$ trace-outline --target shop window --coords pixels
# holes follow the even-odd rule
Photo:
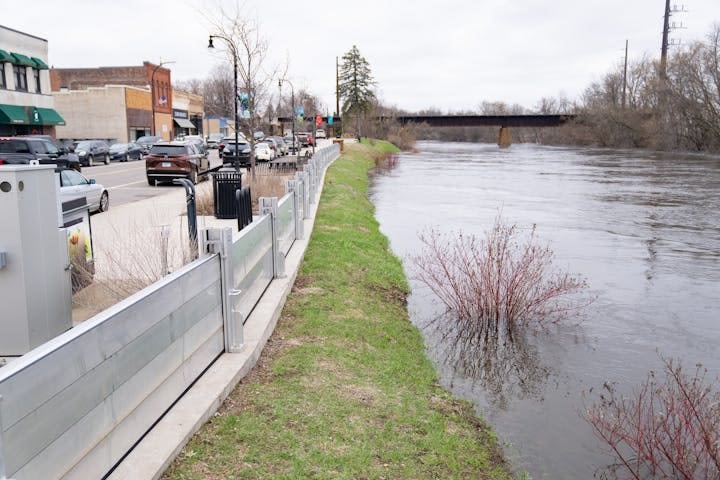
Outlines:
[[[27,80],[27,76],[26,67],[18,65],[13,65],[13,68],[15,80],[15,90],[22,91],[27,91],[28,89]]]
[[[40,93],[41,93],[41,89],[40,70],[38,69],[32,69],[34,78],[35,88],[35,92]]]
[[[7,87],[5,72],[5,62],[0,62],[0,89],[6,89]]]

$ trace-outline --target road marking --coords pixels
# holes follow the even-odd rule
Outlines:
[[[129,186],[142,183],[145,183],[145,180],[141,180],[143,181],[137,181],[129,183],[108,187],[107,190],[112,190]]]

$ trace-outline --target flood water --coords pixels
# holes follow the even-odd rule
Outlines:
[[[549,147],[525,144],[503,149],[487,144],[420,142],[418,153],[403,153],[376,174],[370,193],[382,231],[390,240],[393,251],[402,258],[409,278],[412,274],[408,257],[421,249],[418,233],[431,226],[443,232],[463,232],[483,236],[500,211],[505,220],[528,232],[535,224],[537,236],[552,247],[555,267],[584,276],[596,300],[578,318],[572,317],[554,329],[522,336],[513,347],[494,353],[502,364],[480,373],[447,360],[452,357],[438,332],[427,325],[444,310],[418,282],[410,280],[413,292],[409,299],[410,318],[424,333],[429,357],[435,362],[442,383],[458,396],[474,403],[479,413],[493,425],[515,467],[527,470],[533,479],[588,479],[609,460],[581,414],[605,382],[617,382],[618,388],[628,392],[661,366],[660,356],[681,360],[688,374],[694,372],[696,362],[704,364],[717,392],[720,369],[720,157],[649,152]]]

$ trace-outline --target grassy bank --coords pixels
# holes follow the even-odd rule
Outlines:
[[[380,233],[368,197],[368,172],[375,160],[393,147],[381,141],[373,145],[348,146],[347,151],[328,171],[315,226],[302,267],[276,329],[255,369],[228,398],[217,415],[198,432],[163,477],[169,479],[288,478],[383,478],[394,479],[459,478],[510,478],[491,431],[474,413],[470,405],[454,399],[438,385],[435,371],[425,356],[421,333],[409,322],[405,300],[408,288],[399,260],[391,253],[387,239]]]

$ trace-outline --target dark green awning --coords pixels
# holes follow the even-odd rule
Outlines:
[[[29,124],[28,119],[26,113],[25,107],[21,106],[2,104],[0,104],[0,124]]]
[[[0,62],[7,62],[12,63],[13,59],[11,55],[7,52],[1,49],[0,50]]]
[[[36,64],[29,57],[19,53],[11,52],[10,54],[13,59],[12,62],[17,65],[21,65],[36,68]]]
[[[48,108],[37,107],[32,109],[30,115],[31,123],[35,124],[48,125],[66,125],[65,120],[60,116],[56,110]],[[35,115],[35,111],[37,111],[37,115]]]
[[[42,60],[36,57],[30,57],[31,59],[35,64],[36,68],[41,70],[45,70],[49,69],[48,65]]]

